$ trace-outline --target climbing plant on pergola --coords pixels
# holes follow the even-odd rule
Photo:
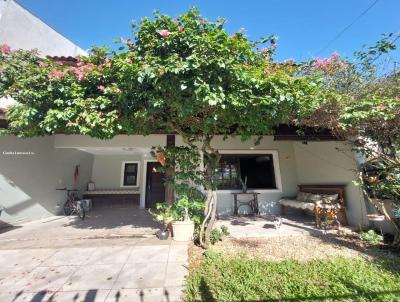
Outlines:
[[[300,76],[296,66],[291,62],[278,64],[272,60],[277,38],[271,36],[256,42],[250,41],[242,31],[229,35],[225,29],[223,19],[211,22],[203,18],[194,7],[186,13],[174,18],[156,13],[153,19],[145,18],[133,26],[133,39],[120,39],[121,46],[116,52],[105,48],[94,48],[88,56],[79,58],[75,63],[42,58],[33,52],[5,50],[0,55],[0,95],[10,95],[19,103],[8,111],[9,126],[8,133],[26,137],[59,133],[87,135],[102,139],[108,139],[118,134],[134,134],[145,135],[153,133],[179,134],[188,146],[202,152],[204,156],[204,169],[201,173],[203,186],[207,194],[205,205],[205,216],[200,237],[201,244],[207,247],[216,212],[217,198],[214,176],[215,167],[219,160],[219,151],[212,146],[215,135],[230,136],[240,136],[243,140],[254,139],[255,143],[264,135],[271,135],[276,125],[295,120],[315,109],[324,99],[317,82],[310,76]],[[186,182],[192,181],[189,173]]]

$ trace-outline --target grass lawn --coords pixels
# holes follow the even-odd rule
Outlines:
[[[400,301],[400,258],[392,258],[376,257],[373,261],[360,258],[344,258],[336,257],[329,260],[324,259],[301,262],[293,260],[269,261],[255,258],[239,257],[230,257],[211,251],[202,257],[201,264],[191,268],[187,286],[186,301],[312,301]]]

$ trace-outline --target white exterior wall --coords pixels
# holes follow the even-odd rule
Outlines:
[[[56,212],[56,202],[63,199],[63,193],[57,193],[54,189],[71,180],[75,163],[81,164],[81,188],[85,190],[88,180],[95,181],[97,189],[120,189],[122,161],[139,161],[138,190],[141,195],[141,206],[144,207],[144,183],[147,161],[155,161],[148,152],[152,146],[164,146],[166,142],[166,135],[132,136],[121,135],[106,141],[83,136],[71,135],[57,135],[53,137],[24,140],[8,137],[0,138],[0,189],[2,193],[0,201],[4,202],[6,195],[8,206],[22,209],[17,212],[18,219],[33,218]],[[281,181],[281,187],[277,190],[258,190],[261,213],[280,213],[278,200],[284,196],[292,197],[296,195],[299,184],[345,184],[349,223],[355,225],[366,224],[365,213],[365,205],[358,187],[351,182],[356,179],[355,164],[351,150],[340,142],[310,142],[306,145],[299,142],[285,141],[274,141],[273,136],[263,138],[260,144],[255,146],[253,140],[243,142],[239,138],[230,138],[224,141],[221,137],[216,137],[211,144],[222,152],[252,153],[271,152],[279,161],[279,170],[277,174]],[[223,215],[233,214],[233,200],[231,191],[218,191],[218,214]],[[7,157],[1,154],[3,150],[34,151],[35,155],[29,156]],[[123,148],[134,148],[133,154],[125,154]],[[176,145],[183,145],[182,137],[176,136]],[[94,156],[83,151],[98,153]],[[241,207],[243,213],[249,209]],[[15,186],[10,184],[9,180],[14,182]]]
[[[351,225],[357,226],[367,224],[365,204],[360,188],[352,182],[357,179],[356,164],[354,155],[349,146],[339,142],[310,142],[306,145],[299,142],[295,142],[294,147],[296,162],[297,177],[299,184],[342,184],[346,185],[345,196],[347,203],[347,217]]]
[[[84,190],[90,178],[92,169],[92,155],[86,153],[75,149],[54,149],[54,137],[45,137],[29,139],[21,139],[10,136],[5,137],[0,137],[0,206],[4,208],[0,216],[0,220],[10,223],[14,223],[36,219],[59,213],[63,209],[59,205],[65,201],[66,191],[56,191],[56,188],[72,187],[75,165],[80,165],[79,189]],[[6,154],[9,152],[31,152],[31,154],[19,155]]]
[[[125,189],[137,191],[140,195],[140,208],[145,208],[145,187],[147,164],[149,162],[156,161],[150,154],[150,152],[145,152],[141,154],[121,155],[94,155],[91,180],[95,183],[96,189]],[[129,161],[138,162],[137,186],[133,187],[121,187],[121,178],[123,166],[122,162],[131,162]]]
[[[103,140],[92,138],[87,136],[79,135],[55,135],[55,148],[77,148],[83,150],[93,148],[106,148],[111,151],[113,147],[114,148],[129,148],[131,147],[136,149],[141,148],[149,149],[153,146],[165,146],[166,142],[166,135],[150,135],[146,136],[136,135],[118,135],[111,139],[107,140]]]
[[[142,185],[142,173],[143,175],[142,167],[143,169],[142,156],[139,154],[133,154],[131,155],[94,155],[94,158],[92,172],[92,180],[95,184],[96,188],[101,189],[121,189],[121,175],[123,167],[122,163],[128,161],[138,161],[138,174],[137,176],[138,186],[132,189],[140,189]]]

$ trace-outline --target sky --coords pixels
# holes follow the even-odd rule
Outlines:
[[[164,14],[175,16],[186,11],[192,6],[198,7],[205,18],[213,22],[218,16],[227,19],[226,29],[230,34],[244,28],[249,38],[254,40],[274,34],[279,37],[276,57],[279,61],[292,58],[299,61],[317,57],[326,57],[335,51],[343,56],[351,58],[354,51],[359,50],[365,45],[371,45],[380,38],[382,33],[400,33],[400,0],[380,0],[364,15],[336,40],[330,43],[338,34],[377,0],[239,0],[114,0],[110,1],[100,0],[18,0],[19,3],[68,38],[85,50],[92,46],[109,45],[114,46],[113,41],[120,37],[129,38],[131,34],[130,25],[132,21],[137,21],[146,16],[152,16],[155,9]],[[400,62],[400,53],[398,49],[394,55],[395,59]],[[400,48],[399,39],[397,43]]]

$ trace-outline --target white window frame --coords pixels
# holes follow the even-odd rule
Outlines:
[[[235,155],[250,154],[271,154],[273,157],[273,162],[275,179],[276,189],[248,189],[247,192],[266,193],[282,193],[282,182],[281,177],[279,155],[277,150],[259,150],[253,149],[255,150],[219,150],[219,154],[231,154]],[[216,191],[219,193],[236,193],[242,191],[239,189],[224,189]]]
[[[135,188],[139,187],[140,168],[140,161],[122,161],[121,168],[120,188]],[[127,164],[137,164],[137,169],[136,184],[134,185],[124,185],[124,177],[125,165]]]

